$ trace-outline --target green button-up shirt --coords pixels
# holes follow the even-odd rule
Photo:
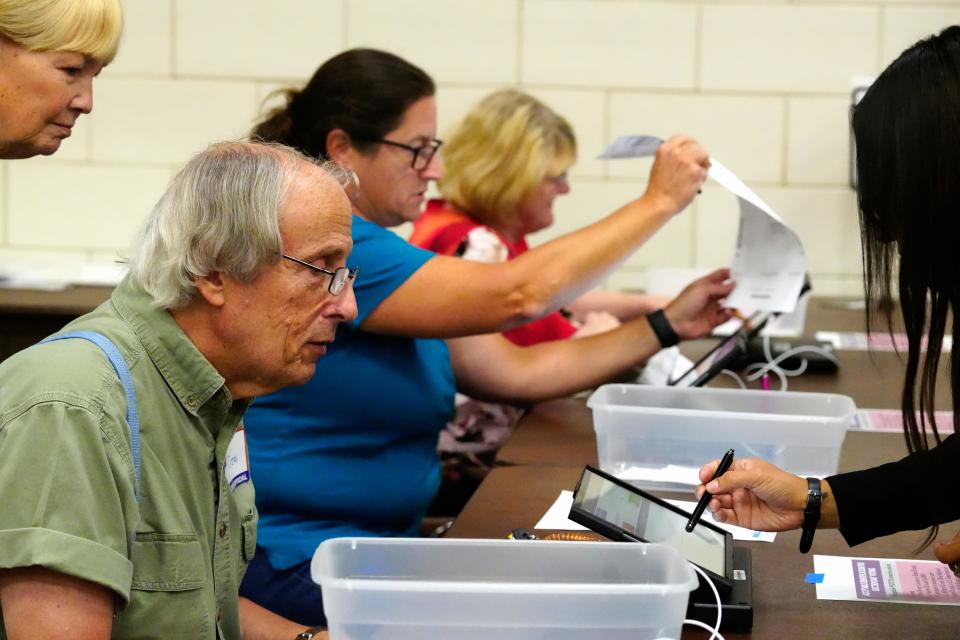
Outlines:
[[[141,501],[137,504],[124,389],[106,356],[96,345],[77,338],[33,346],[0,363],[0,569],[38,565],[105,586],[118,595],[112,638],[241,638],[237,593],[243,572],[255,549],[256,516],[252,483],[236,477],[234,489],[225,478],[225,460],[232,438],[242,438],[240,419],[249,402],[232,400],[221,376],[200,353],[167,312],[153,307],[150,296],[126,279],[101,307],[69,324],[63,331],[95,331],[109,338],[122,352],[134,380],[141,430]],[[0,620],[0,638],[7,637]]]

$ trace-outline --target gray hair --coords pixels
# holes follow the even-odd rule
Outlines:
[[[306,163],[318,166],[345,188],[357,181],[352,173],[331,162],[320,162],[284,145],[258,142],[227,142],[214,144],[191,159],[175,177],[139,231],[128,254],[131,278],[149,293],[159,308],[174,309],[187,305],[196,293],[195,279],[220,270],[243,283],[252,280],[263,266],[278,262],[282,251],[279,224],[280,208],[299,167]]]

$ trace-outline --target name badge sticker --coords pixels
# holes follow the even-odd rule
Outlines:
[[[240,426],[232,438],[227,450],[224,468],[224,475],[230,487],[234,491],[242,484],[250,481],[249,465],[244,427]]]

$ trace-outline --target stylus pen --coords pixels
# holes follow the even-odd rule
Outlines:
[[[699,500],[685,528],[687,532],[692,532],[702,515],[712,496],[708,491],[704,491]],[[721,476],[728,470],[732,463],[734,456],[734,449],[729,449],[724,455],[720,462],[713,478],[713,480]]]

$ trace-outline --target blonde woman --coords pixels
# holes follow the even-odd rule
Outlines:
[[[554,200],[570,191],[567,173],[577,157],[576,139],[570,123],[537,99],[521,91],[509,89],[494,92],[474,106],[444,145],[444,174],[438,185],[445,199],[429,201],[422,216],[416,220],[410,242],[437,253],[485,262],[505,262],[528,252],[526,235],[552,226]],[[517,406],[479,401],[458,395],[456,413],[440,436],[438,447],[443,463],[443,478],[437,508],[452,513],[462,504],[492,463],[496,453],[522,412]],[[508,340],[520,346],[587,336],[614,329],[621,323],[664,307],[670,300],[635,294],[608,293],[597,290],[581,295],[565,308],[502,333]]]
[[[55,154],[81,115],[89,113],[93,108],[92,89],[93,79],[116,55],[122,28],[120,0],[0,0],[0,158],[12,159]]]
[[[441,254],[488,262],[500,262],[515,258],[529,250],[525,236],[553,225],[553,205],[556,198],[570,192],[567,172],[577,159],[576,137],[569,123],[536,98],[520,91],[509,89],[495,92],[476,104],[446,142],[444,148],[444,174],[438,185],[445,199],[429,202],[423,215],[416,221],[410,242]],[[615,327],[618,323],[663,308],[670,300],[652,296],[591,291],[571,302],[566,309],[505,332],[507,338],[521,346],[594,333]]]

